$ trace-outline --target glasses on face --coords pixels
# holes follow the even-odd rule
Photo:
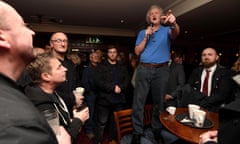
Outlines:
[[[69,41],[65,39],[64,40],[60,39],[55,39],[57,40],[52,40],[53,42],[60,43],[67,43]]]

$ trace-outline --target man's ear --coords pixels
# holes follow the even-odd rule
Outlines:
[[[7,39],[5,35],[3,34],[5,33],[0,30],[0,48],[3,49],[1,48],[9,49],[10,48],[10,44]]]
[[[49,45],[52,49],[53,45],[53,44],[51,40],[49,41]]]
[[[217,55],[216,60],[217,61],[219,61],[219,55]]]
[[[50,78],[48,73],[47,72],[43,72],[41,75],[41,79],[45,81],[50,81]]]

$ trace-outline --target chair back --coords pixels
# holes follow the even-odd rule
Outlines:
[[[121,138],[125,135],[129,134],[133,132],[132,117],[131,118],[132,113],[132,109],[124,109],[126,110],[122,110],[115,112],[114,113],[114,119],[116,124],[117,134],[117,138],[118,144],[120,144]]]
[[[114,119],[116,124],[117,134],[117,138],[118,144],[120,144],[121,140],[122,137],[126,135],[131,134],[133,132],[132,117],[132,109],[124,109],[126,110],[122,110],[115,112],[114,113]],[[151,125],[152,115],[153,106],[152,104],[148,104],[144,106],[144,127],[147,127]]]

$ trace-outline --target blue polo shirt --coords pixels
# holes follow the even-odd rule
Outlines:
[[[170,57],[170,42],[169,31],[170,27],[161,25],[159,29],[152,34],[147,42],[147,43],[144,50],[143,51],[140,55],[140,62],[149,63],[163,63],[169,61]],[[139,32],[136,42],[136,45],[138,45],[141,43],[145,36],[145,32],[146,30],[144,29]]]

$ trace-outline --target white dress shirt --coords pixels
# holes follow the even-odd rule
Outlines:
[[[211,92],[211,90],[212,86],[211,88],[212,82],[212,77],[216,69],[217,65],[215,63],[215,65],[211,67],[206,69],[205,67],[203,71],[202,70],[201,81],[201,93],[203,89],[203,85],[206,74],[206,70],[210,70],[209,74],[208,83],[208,96],[210,96]]]

